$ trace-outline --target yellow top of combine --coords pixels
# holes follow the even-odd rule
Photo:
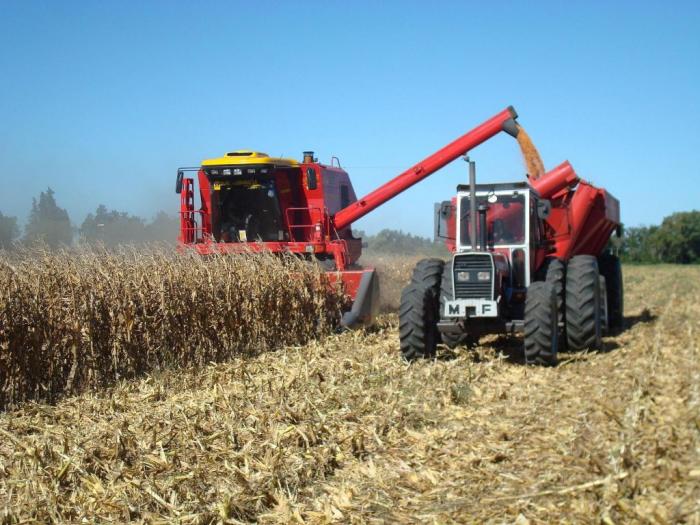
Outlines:
[[[299,166],[299,162],[293,159],[271,157],[265,153],[248,150],[236,150],[238,151],[228,152],[222,157],[204,160],[202,163],[203,166],[225,166],[270,164],[282,167],[294,167]]]

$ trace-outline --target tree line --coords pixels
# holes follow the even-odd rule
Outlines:
[[[10,249],[16,242],[31,243],[39,241],[53,248],[63,245],[70,245],[76,240],[80,242],[98,242],[108,246],[133,243],[162,242],[174,242],[177,237],[179,224],[177,218],[162,211],[149,221],[127,213],[109,209],[103,205],[99,205],[94,212],[89,214],[78,228],[72,224],[68,212],[57,204],[54,191],[49,188],[33,199],[32,206],[26,225],[21,229],[16,217],[5,216],[0,211],[0,249]],[[622,239],[610,243],[626,263],[700,263],[700,211],[694,211],[678,212],[664,218],[660,225],[623,228]],[[442,256],[448,254],[443,242],[391,229],[384,229],[374,235],[367,235],[361,231],[354,232],[367,243],[368,250],[388,254],[420,254]]]
[[[639,263],[674,263],[685,264],[700,263],[700,211],[693,210],[686,212],[678,212],[664,218],[660,225],[624,228],[619,250],[621,258],[624,262]]]
[[[54,249],[61,246],[69,246],[75,241],[89,243],[100,243],[110,247],[122,244],[156,242],[173,242],[177,239],[179,223],[177,218],[161,211],[150,221],[127,213],[109,209],[103,205],[99,205],[93,213],[88,214],[80,226],[73,225],[66,209],[59,206],[56,200],[54,191],[49,188],[32,201],[32,205],[26,225],[21,229],[16,217],[7,216],[0,212],[0,249],[10,249],[18,243],[29,244],[40,242]]]
[[[408,255],[419,254],[428,256],[445,257],[448,253],[446,246],[443,240],[434,240],[404,232],[400,230],[384,229],[373,235],[368,235],[362,230],[353,231],[354,237],[361,237],[368,251],[382,254],[393,255]]]

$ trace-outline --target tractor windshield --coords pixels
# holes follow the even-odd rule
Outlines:
[[[212,187],[212,228],[215,239],[220,242],[279,241],[284,239],[283,223],[275,184],[273,179],[264,180],[256,179],[244,179],[230,182],[213,182]]]
[[[502,194],[491,193],[487,196],[477,194],[477,206],[486,206],[487,243],[494,246],[515,245],[521,245],[525,243],[525,195],[516,193]],[[460,245],[471,245],[470,232],[471,208],[469,195],[461,198],[460,207]],[[477,240],[480,234],[479,228],[478,211],[477,214]]]

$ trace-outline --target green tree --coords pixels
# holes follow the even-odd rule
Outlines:
[[[175,243],[178,237],[180,224],[179,217],[177,216],[170,215],[163,211],[159,211],[153,219],[147,226],[147,233],[150,241],[161,242]]]
[[[94,214],[90,213],[83,222],[79,230],[81,240],[88,242],[101,242],[108,246],[114,246],[122,244],[146,242],[147,236],[145,221],[138,217],[114,210],[109,211],[105,205],[99,205]]]
[[[360,231],[355,232],[355,237],[362,237],[367,244],[368,250],[379,253],[403,255],[410,254],[420,254],[438,256],[443,256],[448,253],[444,243],[415,235],[398,230],[387,229],[383,229],[375,235],[366,235]]]
[[[9,249],[14,241],[14,240],[18,238],[20,233],[16,217],[4,216],[0,211],[0,249]]]
[[[650,238],[657,228],[656,226],[642,226],[638,227],[624,228],[620,251],[621,258],[625,262],[647,263],[657,262],[656,256],[651,249]]]
[[[695,263],[700,263],[700,211],[692,211],[675,213],[665,218],[660,226],[649,235],[649,246],[656,259],[663,262],[684,264]]]
[[[61,245],[71,245],[73,234],[69,216],[66,210],[58,206],[54,197],[54,191],[49,187],[46,192],[41,192],[38,199],[33,199],[32,208],[26,228],[25,233],[25,241],[30,242],[42,241],[52,248],[55,248]]]
[[[159,212],[150,223],[139,217],[114,210],[109,210],[105,205],[99,205],[94,213],[90,213],[83,222],[79,230],[81,240],[87,242],[99,242],[111,247],[123,244],[137,244],[149,242],[176,242],[179,223],[175,217],[170,216],[164,212]]]

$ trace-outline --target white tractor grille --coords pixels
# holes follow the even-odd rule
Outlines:
[[[465,254],[455,256],[453,266],[453,278],[455,293],[455,299],[486,299],[493,300],[493,262],[490,254]],[[488,273],[488,280],[479,280],[479,275],[483,276]],[[459,276],[463,276],[468,274],[468,280],[460,279]]]

